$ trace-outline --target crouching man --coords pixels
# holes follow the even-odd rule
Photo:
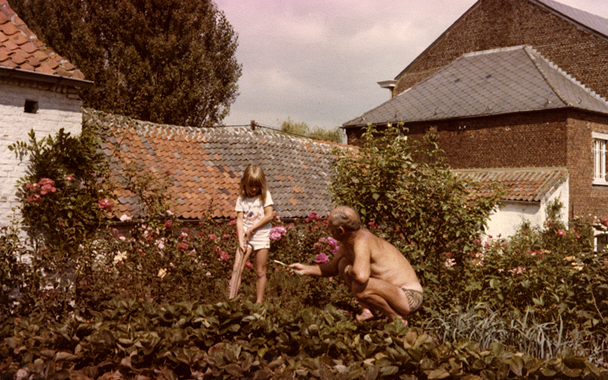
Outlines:
[[[305,275],[328,277],[340,274],[359,302],[362,308],[362,313],[356,316],[357,320],[363,321],[374,317],[373,311],[381,312],[392,321],[395,317],[400,319],[407,325],[406,317],[420,308],[423,301],[423,290],[414,270],[407,259],[391,244],[385,240],[378,237],[363,227],[358,213],[350,207],[339,206],[330,213],[328,223],[328,231],[333,238],[340,242],[339,250],[330,262],[319,265],[304,265],[300,263],[295,263],[289,266]]]

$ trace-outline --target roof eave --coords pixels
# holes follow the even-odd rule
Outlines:
[[[0,67],[0,77],[6,77],[53,84],[60,85],[58,84],[88,89],[95,83],[92,81],[82,79],[78,79],[56,75],[29,71],[16,68]]]
[[[355,124],[350,124],[346,123],[341,126],[342,129],[349,129],[366,127],[367,125],[371,124],[375,126],[382,126],[390,123],[394,124],[403,122],[405,124],[420,123],[441,122],[455,120],[463,120],[474,119],[498,116],[511,115],[523,113],[543,112],[548,111],[553,112],[559,110],[571,110],[600,115],[608,118],[608,111],[604,112],[582,108],[572,105],[565,105],[561,107],[546,109],[538,109],[522,111],[487,114],[470,115],[446,118],[439,118],[419,120],[401,121],[390,120],[378,122],[373,122],[362,124],[359,123]]]

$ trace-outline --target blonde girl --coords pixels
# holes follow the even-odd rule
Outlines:
[[[236,297],[240,288],[242,271],[251,253],[255,252],[255,269],[257,281],[256,286],[256,302],[262,302],[267,281],[266,272],[266,267],[270,245],[270,234],[271,226],[270,222],[273,218],[273,200],[267,189],[266,178],[259,165],[248,165],[241,178],[239,194],[236,203],[235,209],[237,213],[237,232],[239,243],[235,257],[232,276],[230,283],[230,299]]]

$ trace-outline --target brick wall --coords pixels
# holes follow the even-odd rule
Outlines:
[[[567,163],[566,150],[567,142],[566,113],[558,111],[527,113],[478,118],[407,124],[409,138],[419,141],[430,128],[437,132],[437,142],[440,148],[444,150],[450,166],[454,169],[515,167],[565,167]],[[347,131],[348,144],[359,145],[360,132],[353,128]]]
[[[480,118],[408,124],[408,138],[415,140],[421,140],[424,134],[431,129],[437,131],[437,143],[445,152],[449,165],[454,169],[482,168],[567,167],[569,174],[569,187],[570,205],[567,211],[570,217],[592,215],[600,217],[608,217],[608,186],[593,185],[593,174],[594,160],[592,152],[592,132],[608,133],[608,116],[573,110],[553,110],[549,111],[515,114]],[[349,144],[360,145],[361,130],[348,129],[347,134]]]
[[[608,217],[608,186],[593,185],[593,171],[594,165],[592,132],[596,132],[608,134],[608,123],[600,116],[596,116],[579,112],[572,112],[568,121],[568,169],[570,177],[571,197],[570,216],[585,216],[590,215],[600,217]]]
[[[574,24],[527,0],[480,0],[475,6],[449,29],[405,70],[399,75],[393,95],[397,95],[421,80],[427,77],[465,53],[503,47],[522,45],[531,45],[548,59],[591,89],[604,96],[608,96],[608,40],[604,38],[578,27]]]
[[[73,89],[62,86],[51,86],[44,84],[35,84],[6,79],[0,81],[0,225],[9,224],[9,217],[14,214],[11,209],[17,205],[15,195],[15,183],[25,174],[26,162],[15,157],[15,153],[9,150],[8,146],[18,141],[27,142],[29,130],[34,129],[38,139],[46,135],[56,133],[62,128],[74,135],[80,133],[82,122],[82,103]],[[26,100],[38,102],[38,109],[36,113],[24,113],[24,108]]]

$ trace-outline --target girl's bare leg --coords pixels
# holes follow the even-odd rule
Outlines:
[[[263,302],[264,293],[267,281],[266,272],[266,268],[269,251],[268,249],[261,249],[256,252],[256,275],[257,279],[256,288],[256,295],[257,297],[256,302],[259,303]]]

